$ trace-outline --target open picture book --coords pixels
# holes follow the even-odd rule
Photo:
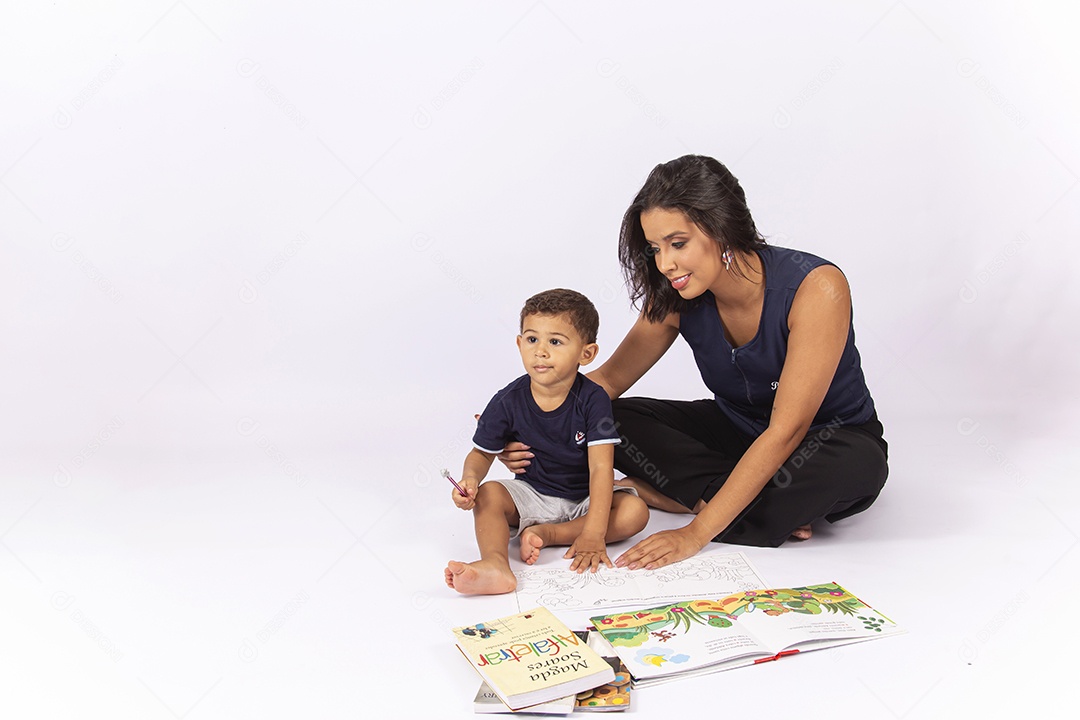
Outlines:
[[[704,551],[695,556],[655,570],[598,567],[597,572],[576,573],[565,566],[530,566],[516,572],[518,583],[515,594],[520,612],[539,605],[552,609],[564,619],[580,615],[582,623],[601,610],[650,605],[654,606],[692,598],[722,597],[732,593],[763,587],[768,585],[746,555],[741,552]]]
[[[719,599],[697,599],[629,612],[595,616],[591,620],[597,631],[609,641],[632,675],[635,687],[643,687],[671,680],[769,661],[798,653],[889,636],[904,632],[897,625],[835,582],[803,587],[766,589],[738,592]]]

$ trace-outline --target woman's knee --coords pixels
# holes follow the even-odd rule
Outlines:
[[[673,412],[677,412],[677,408],[683,404],[688,404],[684,401],[675,401],[644,397],[630,397],[626,398],[618,398],[612,401],[613,416],[617,424],[632,424],[643,423],[650,425],[660,422],[666,424]]]

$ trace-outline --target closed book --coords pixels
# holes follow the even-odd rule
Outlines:
[[[474,699],[473,708],[475,713],[482,714],[495,714],[499,713],[512,714],[561,715],[567,715],[574,711],[577,697],[573,695],[547,702],[525,707],[519,710],[511,710],[490,688],[485,682],[481,682],[480,687]]]
[[[612,682],[615,674],[607,662],[546,608],[538,607],[533,610],[458,628],[452,630],[458,648],[487,684],[509,708],[515,710],[571,695]]]

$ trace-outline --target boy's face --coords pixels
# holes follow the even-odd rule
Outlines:
[[[589,364],[596,356],[599,347],[594,343],[588,343],[578,334],[565,315],[535,315],[527,315],[523,321],[521,334],[517,338],[517,344],[526,370],[534,384],[555,389],[565,389],[572,383],[579,366]]]

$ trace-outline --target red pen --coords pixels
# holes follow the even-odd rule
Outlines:
[[[464,488],[451,477],[447,469],[441,470],[441,475],[450,481],[458,491],[461,496],[467,498],[468,495]]]

